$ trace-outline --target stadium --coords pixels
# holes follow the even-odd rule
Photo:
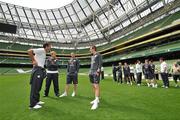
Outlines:
[[[69,2],[62,0],[65,4],[61,6],[61,0],[58,3],[59,7],[47,8],[42,8],[27,6],[5,0],[0,0],[0,104],[0,120],[70,120],[74,119],[81,120],[157,120],[179,120],[180,102],[180,19],[180,0],[71,0]],[[47,61],[53,56],[52,52],[56,53],[56,58],[58,62],[56,63],[57,73],[48,72],[53,69],[48,68]],[[78,83],[74,83],[74,80],[68,81],[71,70],[75,70],[74,60],[79,60],[78,69],[76,72]],[[34,77],[36,67],[46,71],[46,75],[42,79],[41,84],[32,81],[38,81],[41,76]],[[58,83],[50,83],[51,87],[47,89],[47,84],[48,74],[57,74]],[[37,100],[36,105],[31,105],[33,94],[40,94],[40,100],[44,101],[42,107]],[[140,60],[142,81],[138,82],[139,77],[137,65]],[[153,62],[154,68],[148,62],[147,73],[146,77],[146,60]],[[39,3],[33,2],[34,5],[42,6],[46,3],[42,1]],[[98,100],[94,109],[95,103],[89,104],[94,98]],[[33,93],[33,90],[37,89],[36,86],[40,85],[38,93]],[[97,68],[94,76],[90,76],[91,72]],[[130,72],[126,74],[126,67],[126,62]],[[36,53],[40,49],[44,49],[43,53]],[[101,58],[96,64],[97,56]],[[36,56],[42,56],[40,61]],[[74,85],[74,90],[72,85],[70,85],[72,81]],[[77,85],[77,90],[75,93],[75,85]],[[40,109],[35,109],[37,104]],[[45,50],[50,46],[51,50]],[[42,68],[38,65],[43,64]],[[72,91],[75,94],[71,96]],[[48,64],[56,64],[52,62]],[[44,62],[41,62],[43,58]]]

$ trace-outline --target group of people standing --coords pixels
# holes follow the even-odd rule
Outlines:
[[[158,86],[157,82],[158,76],[159,73],[157,73],[155,63],[154,65],[152,60],[145,59],[144,64],[140,63],[142,62],[138,60],[137,61],[135,65],[135,69],[132,65],[128,65],[125,61],[124,65],[122,65],[121,61],[117,67],[113,65],[112,71],[113,75],[113,79],[115,82],[122,83],[132,84],[130,85],[134,84],[133,83],[138,85],[139,86],[141,85],[142,79],[142,75],[144,75],[144,78],[146,81],[147,86],[150,87],[157,88]],[[163,57],[159,59],[160,63],[160,74],[163,81],[163,85],[162,87],[168,88],[169,86],[169,80],[168,76],[169,74],[168,70],[168,66]],[[178,64],[176,63],[174,63],[173,66],[172,73],[174,81],[175,81],[176,87],[178,86],[178,78],[180,81],[180,68]],[[135,76],[136,74],[136,78],[135,80]],[[124,80],[123,78],[122,76],[124,76]]]
[[[45,43],[44,45],[43,43],[43,48],[32,49],[28,50],[28,54],[32,62],[33,66],[33,68],[30,81],[31,88],[30,97],[30,109],[38,109],[42,107],[42,106],[45,102],[40,101],[40,93],[43,81],[46,77],[46,82],[44,94],[44,97],[48,97],[51,81],[53,81],[54,89],[55,96],[60,97],[64,97],[68,95],[68,91],[71,83],[72,84],[73,82],[74,87],[73,94],[72,92],[72,97],[76,96],[77,92],[78,79],[78,75],[80,64],[79,60],[76,58],[74,53],[71,53],[71,57],[69,61],[68,60],[67,68],[66,83],[65,90],[60,96],[58,78],[59,78],[58,69],[59,63],[58,65],[58,60],[56,56],[56,51],[51,51],[50,53],[51,48],[51,44],[49,43]],[[91,110],[94,110],[98,108],[98,105],[100,101],[99,99],[100,93],[100,89],[99,85],[100,81],[100,76],[102,64],[102,59],[101,54],[97,52],[96,47],[97,46],[91,46],[90,49],[91,55],[92,53],[91,60],[91,65],[89,73],[89,78],[94,92],[95,98],[94,100],[89,103],[92,104]],[[51,56],[46,59],[46,53],[48,53],[49,51]],[[46,69],[43,67],[46,66]]]
[[[30,94],[30,106],[28,106],[32,109],[37,109],[41,108],[44,103],[44,102],[40,101],[40,92],[42,87],[43,81],[46,77],[46,82],[44,94],[44,97],[48,97],[51,81],[53,81],[54,89],[55,96],[60,97],[64,97],[68,95],[70,84],[74,84],[74,89],[72,94],[71,96],[73,97],[77,95],[78,75],[80,64],[79,60],[76,57],[74,53],[72,53],[67,65],[67,69],[66,82],[65,90],[60,96],[59,88],[59,84],[58,80],[59,76],[58,71],[58,60],[56,56],[56,52],[54,51],[49,52],[51,49],[51,44],[49,43],[45,43],[44,45],[43,43],[43,48],[31,49],[28,50],[28,54],[32,62],[33,66],[32,72],[30,80],[31,89]],[[121,62],[117,67],[113,65],[113,78],[115,82],[116,80],[119,84],[122,83],[132,84],[134,83],[140,86],[142,81],[142,74],[143,74],[146,81],[148,87],[152,87],[157,88],[157,82],[155,78],[155,66],[151,60],[146,59],[144,64],[142,64],[138,59],[134,69],[133,66],[129,65],[125,62],[123,66]],[[104,69],[102,66],[102,58],[101,54],[97,52],[96,46],[91,46],[90,49],[90,53],[92,54],[91,59],[91,64],[89,72],[89,79],[92,86],[95,98],[94,100],[89,103],[92,104],[91,110],[94,110],[98,108],[98,104],[100,103],[100,89],[99,85],[100,81],[100,75],[102,75],[101,79],[105,78],[104,77]],[[161,64],[160,67],[160,71],[161,77],[163,81],[163,85],[162,87],[168,88],[169,86],[168,71],[168,66],[166,62],[165,62],[163,58],[160,58],[159,60]],[[177,87],[178,85],[178,78],[180,81],[180,69],[179,65],[175,63],[173,66],[173,77]],[[50,56],[46,60],[46,53],[47,53],[50,52]],[[118,73],[118,76],[116,76],[116,73]],[[135,73],[136,75],[136,80],[135,77]],[[46,70],[45,68],[44,66],[46,66]],[[123,78],[124,75],[124,80]]]

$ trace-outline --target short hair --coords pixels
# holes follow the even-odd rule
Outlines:
[[[145,61],[149,62],[149,59],[145,59]]]
[[[164,61],[164,58],[163,57],[160,57],[159,61],[160,60]]]
[[[90,47],[96,51],[97,49],[95,45],[94,45]]]
[[[43,44],[43,48],[45,48],[51,45],[51,43],[47,42]]]
[[[148,60],[151,62],[153,62],[153,59],[150,59],[152,60]]]

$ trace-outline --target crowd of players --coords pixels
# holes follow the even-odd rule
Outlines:
[[[43,79],[47,78],[46,79],[46,84],[44,92],[44,97],[48,97],[51,81],[53,81],[54,89],[55,96],[60,97],[64,97],[68,95],[70,84],[73,84],[74,86],[73,92],[71,96],[73,97],[76,96],[77,92],[78,79],[78,75],[80,64],[78,59],[76,58],[74,53],[72,53],[67,65],[66,84],[64,92],[60,95],[59,90],[59,85],[58,80],[59,76],[58,71],[58,60],[56,56],[56,51],[51,51],[50,53],[51,48],[51,44],[49,43],[45,43],[44,45],[43,43],[43,48],[31,49],[28,50],[28,54],[32,62],[33,66],[32,72],[30,80],[31,89],[30,94],[30,109],[37,109],[41,108],[44,103],[44,102],[40,101],[40,92],[42,87]],[[113,79],[119,83],[136,84],[140,87],[142,80],[142,75],[144,75],[148,87],[152,87],[156,88],[158,87],[157,83],[158,75],[156,75],[156,67],[150,59],[150,61],[146,59],[144,64],[143,64],[138,60],[136,64],[135,69],[130,64],[130,66],[125,62],[123,66],[121,62],[117,67],[113,65]],[[96,47],[97,46],[91,46],[90,49],[90,53],[92,54],[91,59],[91,64],[89,72],[89,79],[92,86],[93,91],[95,98],[94,100],[89,103],[92,105],[91,110],[94,110],[98,108],[98,104],[100,103],[99,96],[100,98],[100,88],[99,86],[100,80],[100,76],[102,76],[101,78],[104,79],[104,69],[102,66],[102,56],[97,52]],[[163,58],[160,58],[160,71],[161,77],[163,81],[163,85],[162,87],[168,88],[169,86],[168,71],[168,66],[166,62],[165,62]],[[180,79],[180,68],[179,66],[176,62],[173,66],[173,77],[175,81],[177,87],[177,80]],[[49,51],[51,56],[46,59],[46,53],[48,53]],[[46,69],[43,67],[46,66]],[[115,75],[118,73],[118,76]],[[123,78],[124,75],[124,80]]]
[[[72,84],[73,82],[74,88],[73,92],[71,96],[73,97],[77,95],[78,76],[79,68],[80,64],[78,59],[76,58],[74,53],[71,53],[71,57],[67,65],[67,69],[66,84],[64,93],[60,95],[59,91],[58,74],[58,60],[56,56],[56,51],[51,51],[50,53],[51,48],[51,44],[49,43],[45,43],[44,45],[43,43],[43,48],[31,49],[28,50],[28,54],[32,62],[33,66],[30,82],[31,87],[30,98],[30,103],[29,108],[32,109],[38,109],[42,107],[42,106],[45,102],[40,101],[40,92],[42,87],[43,79],[47,78],[46,79],[46,84],[44,93],[44,97],[48,97],[50,85],[51,85],[51,81],[53,81],[54,89],[55,96],[60,97],[64,97],[68,95],[68,91],[71,83]],[[91,46],[90,49],[90,53],[92,54],[91,59],[91,66],[89,72],[89,79],[92,86],[95,98],[94,100],[89,103],[92,105],[91,110],[94,110],[98,108],[100,92],[100,86],[99,88],[101,70],[102,62],[102,58],[100,54],[96,50],[96,46]],[[48,53],[49,51],[51,56],[46,59],[46,53]],[[43,67],[46,66],[46,69]]]
[[[163,86],[161,87],[168,88],[169,88],[169,80],[170,72],[173,77],[173,79],[175,82],[175,87],[178,87],[178,80],[180,80],[180,66],[178,62],[175,62],[171,68],[173,68],[170,70],[168,66],[169,65],[165,62],[164,58],[161,57],[159,60],[160,62],[160,69],[158,72],[157,65],[156,67],[152,60],[145,59],[144,63],[141,63],[141,61],[137,60],[135,67],[133,65],[129,65],[125,62],[123,66],[121,62],[120,62],[118,66],[113,65],[112,67],[113,79],[113,80],[119,84],[121,83],[132,84],[136,84],[139,86],[140,86],[142,81],[142,78],[143,76],[146,81],[147,86],[150,87],[156,88],[158,87],[157,80],[159,80],[159,73],[163,82]]]

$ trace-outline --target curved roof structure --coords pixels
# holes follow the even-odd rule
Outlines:
[[[40,44],[46,41],[54,42],[56,46],[71,48],[78,47],[87,47],[92,44],[96,44],[100,45],[102,44],[106,44],[111,41],[110,36],[119,31],[122,30],[130,25],[159,9],[165,5],[175,0],[172,0],[120,0],[74,0],[72,3],[67,5],[60,8],[50,9],[45,10],[39,9],[29,8],[15,5],[3,2],[0,2],[0,22],[17,25],[17,34],[0,33],[0,35],[8,36],[12,36],[16,38],[24,39],[24,44]]]

